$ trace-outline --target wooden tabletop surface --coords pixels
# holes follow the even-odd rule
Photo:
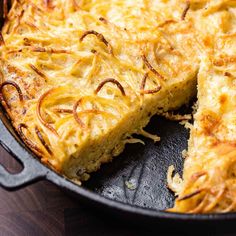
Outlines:
[[[77,200],[67,195],[50,182],[42,181],[14,192],[9,192],[1,188],[0,189],[0,236],[10,235],[23,236],[53,235],[57,236],[66,235],[70,236],[75,235],[83,236],[87,235],[104,236],[116,236],[121,235],[123,236],[160,235],[174,235],[178,234],[183,235],[192,235],[198,228],[188,230],[186,227],[184,230],[174,228],[171,226],[166,228],[156,227],[151,228],[144,225],[133,225],[128,222],[124,222],[110,216],[107,216],[105,212],[98,211],[97,209],[91,209]],[[15,173],[20,171],[21,167],[1,146],[0,148],[0,163],[4,165],[9,171]],[[213,232],[205,234],[208,235],[217,235]],[[236,234],[231,232],[226,235],[236,235]]]

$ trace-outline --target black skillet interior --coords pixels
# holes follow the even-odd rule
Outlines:
[[[122,155],[114,159],[112,163],[106,164],[97,172],[93,174],[90,179],[80,187],[72,183],[63,177],[50,170],[35,159],[33,154],[29,151],[19,139],[5,113],[0,106],[0,144],[17,159],[23,163],[24,169],[20,174],[14,175],[9,174],[0,166],[0,185],[10,190],[15,189],[38,179],[48,179],[64,189],[72,192],[74,196],[90,203],[110,210],[114,213],[119,213],[123,216],[131,216],[136,219],[148,219],[157,222],[170,220],[179,221],[196,221],[209,220],[214,222],[221,220],[236,220],[236,214],[208,215],[193,215],[166,213],[161,210],[171,207],[173,205],[174,197],[173,193],[168,189],[166,180],[167,170],[170,165],[174,165],[177,172],[181,173],[183,165],[182,151],[187,147],[187,140],[190,132],[177,122],[167,120],[161,117],[153,117],[146,130],[161,136],[161,141],[155,144],[150,140],[142,138],[146,145],[138,144],[128,145]],[[183,114],[190,111],[186,107],[182,109]],[[0,14],[2,17],[2,7],[0,7]],[[4,1],[0,0],[0,6]],[[0,18],[0,23],[4,21]]]

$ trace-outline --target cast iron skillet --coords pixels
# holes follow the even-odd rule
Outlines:
[[[9,173],[4,167],[0,165],[0,185],[6,189],[11,190],[16,190],[30,183],[43,179],[48,180],[60,187],[68,191],[76,197],[88,203],[126,219],[130,219],[137,222],[160,223],[170,223],[202,222],[231,221],[236,220],[236,213],[196,215],[172,213],[165,212],[163,210],[172,206],[174,199],[174,195],[166,186],[166,176],[167,170],[170,165],[175,165],[176,171],[181,172],[183,161],[181,155],[182,150],[187,147],[188,131],[182,126],[175,122],[168,121],[159,117],[154,117],[147,129],[152,132],[158,133],[162,138],[161,142],[156,144],[149,140],[145,139],[146,146],[140,144],[128,146],[120,157],[115,158],[113,162],[102,166],[101,170],[91,176],[91,178],[88,182],[84,183],[82,187],[75,184],[69,180],[53,171],[39,162],[37,158],[23,143],[17,135],[1,106],[0,109],[0,144],[15,158],[20,161],[24,168],[20,173],[14,174]],[[126,185],[130,185],[129,189]]]

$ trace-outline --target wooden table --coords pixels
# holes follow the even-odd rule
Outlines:
[[[99,212],[95,209],[91,209],[87,206],[68,196],[57,187],[49,182],[42,181],[14,192],[9,192],[1,188],[0,189],[0,236],[10,235],[23,236],[53,235],[58,236],[65,235],[72,236],[70,235],[89,236],[93,235],[98,236],[121,236],[166,235],[167,231],[169,235],[176,235],[178,233],[182,235],[189,235],[190,231],[192,236],[195,231],[198,235],[200,233],[196,231],[201,228],[189,229],[185,228],[181,233],[182,230],[176,229],[171,226],[167,228],[155,228],[145,227],[145,225],[131,225],[130,222],[124,222],[111,217],[100,211]],[[0,163],[12,172],[16,172],[21,169],[20,165],[5,151],[0,146]],[[226,235],[235,235],[233,232]],[[205,235],[216,235],[211,233]]]

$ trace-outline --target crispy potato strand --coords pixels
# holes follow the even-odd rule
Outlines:
[[[5,42],[2,34],[0,30],[0,45],[5,45]]]
[[[113,51],[111,45],[109,43],[102,34],[97,32],[93,30],[88,31],[84,32],[84,33],[80,38],[81,43],[87,35],[92,35],[90,34],[94,35],[102,42],[107,46],[110,54],[113,54]]]
[[[149,90],[145,90],[146,81],[148,77],[148,73],[146,73],[143,78],[142,83],[141,81],[140,92],[142,94],[153,94],[159,92],[161,89],[162,88],[161,85],[158,85],[155,89]]]
[[[77,113],[77,109],[80,105],[82,101],[82,98],[80,99],[74,104],[73,109],[73,114],[76,121],[80,126],[83,130],[85,128],[85,124],[83,122],[79,117]]]
[[[50,148],[44,139],[40,131],[36,125],[35,127],[35,131],[40,141],[50,155],[52,155],[53,154]]]
[[[185,20],[185,18],[190,8],[190,2],[191,1],[187,0],[186,5],[181,16],[181,20]]]
[[[173,19],[168,19],[170,20],[167,20],[159,24],[158,27],[162,28],[163,27],[167,25],[177,23],[177,21]]]
[[[44,79],[45,79],[45,82],[47,80],[47,76],[32,64],[29,64],[30,68],[35,71],[36,75],[37,74]]]
[[[42,153],[42,150],[35,145],[37,144],[35,144],[31,141],[25,136],[23,130],[21,129],[28,129],[28,126],[25,124],[21,123],[20,125],[19,123],[17,130],[19,134],[22,139],[27,145],[29,147],[36,151],[36,152],[41,153]]]
[[[3,0],[3,18],[6,19],[8,14],[8,0]]]
[[[201,189],[197,190],[189,194],[187,194],[184,196],[177,199],[177,201],[181,201],[186,200],[195,196],[201,193],[204,189]]]
[[[106,79],[100,83],[95,91],[95,94],[99,94],[98,93],[106,83],[112,83],[116,85],[117,85],[117,86],[121,92],[123,96],[127,96],[126,95],[124,88],[117,80],[112,78],[107,78],[109,79]]]
[[[69,53],[67,54],[71,53],[70,51],[62,49],[45,48],[43,48],[45,47],[31,47],[31,49],[30,47],[31,51],[36,52],[42,52],[53,53],[57,54],[58,52],[58,54],[63,53],[61,54],[65,53],[65,54]]]
[[[42,116],[41,111],[42,104],[44,100],[53,90],[54,89],[50,89],[50,90],[43,94],[39,99],[37,104],[36,113],[41,123],[53,133],[57,136],[58,136],[58,134],[56,130],[46,121],[44,120]]]
[[[72,114],[73,112],[73,110],[72,109],[68,109],[58,108],[53,110],[58,113],[67,113]]]
[[[164,77],[155,69],[153,67],[149,62],[145,55],[144,54],[141,56],[144,63],[148,68],[148,69],[156,75],[161,79],[164,80]]]
[[[14,87],[18,93],[19,99],[22,103],[23,99],[23,94],[21,89],[16,82],[12,81],[7,81],[3,82],[0,86],[0,98],[3,102],[4,101],[8,108],[10,107],[3,94],[3,88],[8,85],[10,85]]]

